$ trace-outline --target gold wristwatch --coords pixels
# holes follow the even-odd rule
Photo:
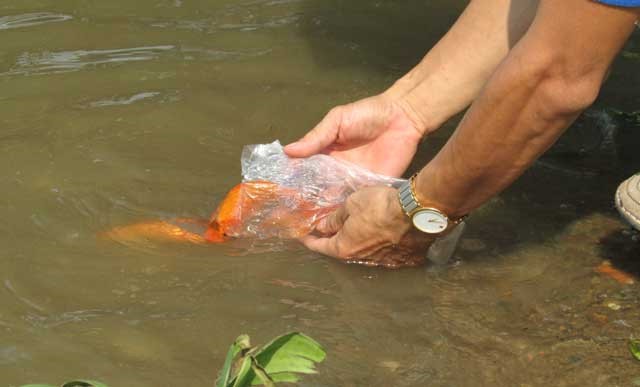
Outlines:
[[[440,235],[460,224],[466,218],[465,216],[455,219],[451,219],[439,209],[432,207],[421,205],[416,196],[414,186],[417,173],[399,187],[398,192],[399,200],[402,208],[406,215],[411,219],[414,226],[422,232],[436,236]]]

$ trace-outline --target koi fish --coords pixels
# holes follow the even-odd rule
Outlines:
[[[213,213],[208,221],[203,219],[181,218],[172,221],[152,220],[114,228],[101,235],[105,237],[123,242],[139,241],[144,240],[162,242],[185,242],[198,244],[221,243],[233,238],[253,237],[261,239],[272,238],[292,239],[306,235],[312,231],[317,221],[336,208],[329,206],[321,207],[305,199],[301,193],[291,188],[284,187],[272,182],[259,180],[240,183],[231,189]]]
[[[599,265],[594,270],[599,273],[609,277],[622,284],[631,285],[635,283],[634,277],[630,274],[616,268],[612,265],[610,261],[606,260]]]

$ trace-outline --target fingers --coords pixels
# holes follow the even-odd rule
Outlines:
[[[308,249],[326,255],[345,260],[350,260],[368,256],[382,248],[389,243],[380,240],[375,237],[363,239],[361,235],[357,232],[358,226],[353,222],[354,218],[337,213],[335,223],[342,222],[337,232],[333,235],[329,237],[321,237],[313,235],[309,235],[304,237],[300,240]]]
[[[342,227],[349,216],[347,211],[344,206],[340,207],[319,221],[314,230],[325,235],[332,235],[337,233]]]
[[[370,251],[364,250],[360,251],[356,254],[349,254],[341,234],[337,234],[330,238],[325,238],[313,236],[308,236],[301,239],[302,243],[309,249],[315,252],[341,259],[347,262],[368,266],[373,266],[384,267],[390,269],[396,269],[404,267],[413,267],[423,265],[426,260],[426,253],[424,249],[411,251],[404,248],[400,248],[391,245],[385,246],[373,246],[369,248]]]
[[[320,153],[330,145],[334,143],[338,136],[340,120],[340,114],[338,109],[334,108],[324,117],[322,121],[301,139],[284,147],[284,151],[288,156],[297,158],[308,157],[312,155]]]
[[[313,235],[309,235],[302,238],[301,241],[308,249],[319,253],[338,258],[343,258],[342,254],[344,249],[341,247],[344,242],[344,235],[342,229],[349,216],[346,206],[342,206],[321,220],[314,230],[325,235],[332,235],[329,237],[320,237]]]
[[[302,238],[301,237],[301,241],[305,247],[312,251],[326,255],[338,258],[345,258],[340,254],[341,252],[340,244],[341,234],[339,233],[329,238],[313,236],[314,235],[309,235]]]

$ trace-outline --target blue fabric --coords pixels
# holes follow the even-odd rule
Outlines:
[[[605,4],[616,6],[627,7],[640,7],[640,0],[598,0],[598,2]]]

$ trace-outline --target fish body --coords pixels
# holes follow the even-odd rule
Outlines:
[[[599,265],[595,269],[595,271],[608,277],[613,279],[618,282],[625,285],[633,285],[636,281],[633,275],[619,269],[615,268],[609,260],[605,260]]]
[[[290,239],[300,237],[310,233],[318,220],[334,209],[333,207],[320,207],[314,203],[305,199],[303,194],[292,188],[284,187],[269,181],[256,180],[238,184],[229,191],[213,213],[208,221],[201,219],[182,218],[171,221],[152,220],[114,228],[103,234],[110,238],[121,241],[149,240],[163,242],[186,242],[199,244],[212,243],[222,243],[232,238],[252,237],[261,239],[274,238]],[[205,230],[198,232],[190,230],[194,225]]]
[[[196,232],[189,230],[195,226],[198,228],[203,229],[209,225],[205,219],[181,218],[170,221],[156,220],[152,220],[116,227],[99,234],[101,238],[114,240],[126,243],[146,242],[151,241],[182,242],[187,242],[197,244],[204,244],[209,242],[200,232]]]

